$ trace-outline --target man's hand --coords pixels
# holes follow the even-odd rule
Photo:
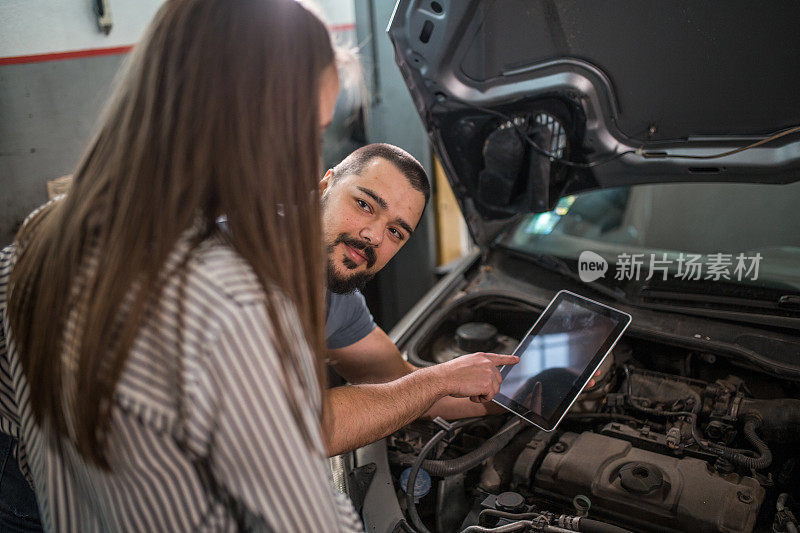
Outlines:
[[[499,390],[502,379],[497,366],[516,364],[519,360],[518,356],[487,353],[474,353],[459,357],[449,362],[440,364],[432,368],[436,373],[441,389],[445,395],[461,398],[469,397],[473,402],[482,403],[490,401]]]
[[[487,402],[497,393],[501,380],[497,366],[516,363],[518,358],[514,356],[477,353],[460,357],[450,362],[418,369],[404,360],[396,347],[380,328],[375,328],[367,337],[348,347],[329,351],[334,369],[349,381],[361,384],[330,389],[327,396],[329,417],[324,429],[328,454],[335,455],[358,448],[392,433],[426,413],[447,418],[459,418],[485,415],[503,410],[491,403],[473,403],[465,398]],[[436,403],[437,409],[430,409]]]

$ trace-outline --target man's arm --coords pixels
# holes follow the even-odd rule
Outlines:
[[[334,370],[347,381],[352,384],[375,383],[383,383],[397,379],[418,369],[403,359],[398,349],[385,332],[379,327],[375,327],[367,336],[351,345],[341,348],[328,350],[330,366]]]
[[[352,384],[369,383],[384,383],[405,376],[419,369],[404,359],[396,346],[381,328],[377,327],[363,339],[347,347],[329,350],[329,357],[332,367],[347,381]],[[503,409],[495,404],[486,402],[474,402],[466,398],[456,398],[445,396],[437,401],[430,409],[420,415],[431,419],[439,416],[448,420],[502,413]]]
[[[325,438],[329,455],[336,455],[359,447],[382,438],[406,425],[426,412],[434,402],[446,396],[451,396],[483,402],[488,401],[498,392],[502,379],[496,366],[517,363],[517,356],[478,353],[463,356],[449,362],[417,370],[395,380],[384,383],[366,384],[340,387],[329,390],[327,397],[328,415],[325,426]]]
[[[420,369],[403,359],[396,346],[381,328],[376,327],[367,336],[353,344],[343,348],[329,350],[330,365],[347,381],[354,384],[375,383],[385,383],[405,376]],[[420,417],[431,418],[438,416],[449,420],[502,413],[504,409],[496,404],[488,402],[474,402],[467,398],[456,398],[448,395],[437,399],[434,404],[410,420]],[[350,407],[343,407],[342,412],[358,412],[363,409],[359,403],[358,392],[340,390],[333,394],[343,404],[353,401]],[[395,411],[390,409],[381,416],[391,416]],[[589,388],[594,385],[594,379],[588,383]],[[599,370],[595,377],[600,375]]]
[[[450,419],[478,416],[500,412],[502,408],[487,402],[474,402],[467,398],[456,398],[444,393],[435,395],[435,388],[431,386],[429,369],[420,369],[404,360],[396,346],[381,328],[377,327],[364,338],[347,347],[329,350],[329,359],[332,368],[346,380],[354,385],[334,388],[329,391],[328,404],[330,414],[337,420],[334,427],[328,428],[327,435],[328,452],[333,455],[354,449],[384,437],[420,417],[433,418],[437,416]]]
[[[329,413],[332,420],[325,432],[327,449],[330,456],[353,450],[382,438],[403,427],[419,417],[435,402],[444,396],[445,390],[435,374],[429,371],[421,371],[408,374],[398,379],[386,383],[354,385],[332,388],[327,395]]]

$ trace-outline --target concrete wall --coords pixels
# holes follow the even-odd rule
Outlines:
[[[0,57],[18,56],[114,47],[133,44],[164,0],[114,0],[110,2],[113,26],[108,36],[99,30],[93,8],[94,2],[87,0],[4,0],[0,5]]]
[[[432,179],[434,175],[430,143],[426,132],[415,108],[401,74],[394,61],[394,51],[386,32],[394,7],[395,2],[384,0],[355,0],[356,10],[357,35],[372,101],[367,122],[367,142],[387,142],[404,148],[420,161]],[[435,223],[431,201],[413,237],[367,287],[366,296],[378,324],[388,331],[434,284],[433,270],[435,266]]]
[[[133,45],[163,0],[122,0],[111,2],[113,26],[108,36],[100,31],[90,1],[62,0],[6,0],[0,8],[0,246],[10,242],[19,224],[32,209],[47,200],[45,181],[71,172],[78,160],[102,106],[109,93],[112,80],[125,56],[120,54],[41,61],[68,52],[113,48]]]
[[[6,0],[0,4],[0,247],[9,243],[22,220],[34,208],[47,200],[45,181],[73,172],[111,88],[112,81],[127,54],[71,57],[72,52],[131,46],[136,42],[163,0],[114,0],[110,2],[114,27],[108,35],[99,31],[90,0]],[[353,0],[327,0],[318,2],[328,22],[341,41],[354,43],[355,36]]]
[[[108,36],[99,30],[92,0],[3,0],[0,6],[0,58],[28,55],[123,46],[135,43],[164,0],[113,0],[109,2],[113,26]],[[355,19],[353,0],[318,0],[318,4],[329,25],[336,29],[352,25]]]
[[[108,56],[5,66],[0,67],[0,246],[10,242],[19,224],[29,212],[47,199],[45,181],[70,173],[77,163],[101,108],[108,94],[112,80],[125,55]]]

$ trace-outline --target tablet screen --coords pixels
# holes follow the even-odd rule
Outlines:
[[[630,321],[629,315],[563,290],[557,295],[514,352],[521,360],[516,364],[502,368],[503,382],[497,397],[498,402],[544,429],[553,429],[593,374]]]

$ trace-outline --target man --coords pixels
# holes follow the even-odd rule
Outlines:
[[[411,155],[399,148],[386,144],[371,144],[355,151],[338,165],[326,173],[320,184],[322,196],[324,237],[328,254],[328,307],[326,331],[331,368],[353,385],[334,388],[329,391],[328,410],[334,422],[327,424],[326,436],[329,455],[335,455],[360,447],[388,435],[421,416],[452,418],[486,415],[491,408],[487,402],[497,393],[501,380],[497,365],[514,364],[518,359],[510,355],[470,354],[444,364],[419,369],[403,359],[399,351],[383,330],[374,323],[360,290],[397,252],[414,233],[430,194],[430,187],[424,169]]]
[[[326,330],[331,368],[353,385],[330,389],[328,411],[333,422],[326,425],[326,436],[329,455],[336,455],[373,442],[397,430],[423,415],[431,417],[458,418],[483,415],[503,410],[486,403],[496,394],[502,379],[496,366],[515,363],[518,359],[514,356],[490,354],[471,354],[434,367],[418,369],[404,360],[396,346],[372,319],[360,290],[397,252],[413,234],[430,195],[430,186],[424,169],[412,156],[400,148],[386,144],[371,144],[355,151],[333,169],[327,171],[320,183],[323,211],[324,241],[328,248],[328,304]]]

